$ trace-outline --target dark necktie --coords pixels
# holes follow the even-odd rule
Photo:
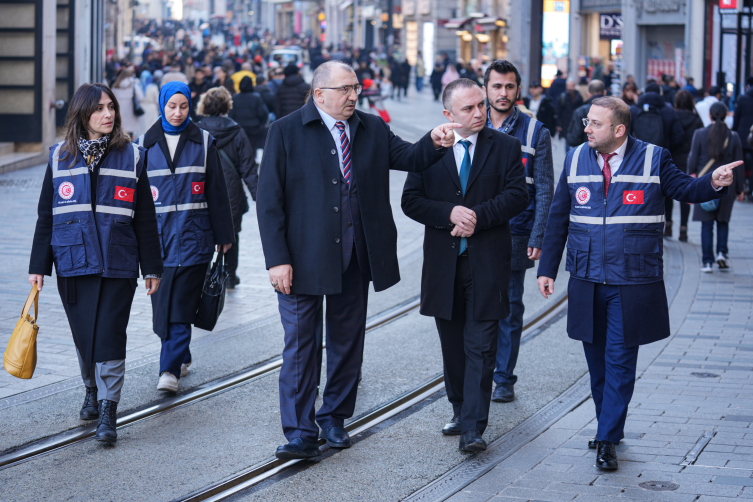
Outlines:
[[[609,185],[611,180],[611,168],[609,164],[610,158],[617,155],[616,153],[612,153],[608,154],[600,153],[603,158],[604,162],[603,172],[604,180],[604,195],[606,200],[608,192]]]
[[[340,135],[340,145],[342,156],[342,161],[343,165],[342,168],[343,176],[347,183],[350,184],[351,158],[350,146],[343,122],[338,121],[335,125],[339,131]]]
[[[469,174],[471,167],[471,160],[469,152],[469,147],[471,146],[471,142],[467,140],[462,140],[458,142],[464,147],[465,151],[459,173],[460,182],[463,195],[465,195]],[[458,254],[462,254],[467,248],[466,238],[461,238],[460,248]]]

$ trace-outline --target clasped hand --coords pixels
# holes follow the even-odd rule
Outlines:
[[[452,236],[457,237],[471,237],[474,233],[477,220],[475,212],[463,206],[457,206],[453,208],[450,217],[450,222],[455,225],[451,233]]]

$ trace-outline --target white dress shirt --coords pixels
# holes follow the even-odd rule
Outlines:
[[[325,125],[332,135],[336,145],[336,150],[338,155],[339,165],[342,174],[343,166],[343,158],[340,139],[341,135],[339,130],[335,124],[339,121],[322,110],[317,106],[316,108],[320,115]],[[351,141],[350,135],[349,124],[347,120],[343,120],[342,123],[344,124],[345,132],[349,142]]]
[[[466,138],[464,138],[458,134],[456,130],[453,130],[455,138],[453,147],[453,151],[459,175],[465,153],[465,147],[459,143],[462,140],[470,141],[470,145],[468,148],[468,152],[472,163],[476,145],[478,138],[478,132]]]
[[[624,158],[628,141],[626,139],[621,146],[616,149],[613,153],[617,154],[609,159],[609,165],[611,170],[611,174],[613,177],[620,166]],[[604,165],[604,159],[600,153],[596,152],[597,158],[597,162],[601,170],[603,171]]]

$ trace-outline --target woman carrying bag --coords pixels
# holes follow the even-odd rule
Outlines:
[[[192,101],[189,86],[174,80],[162,86],[159,97],[160,118],[137,142],[148,151],[147,171],[150,179],[152,195],[156,211],[163,259],[165,268],[160,292],[152,297],[154,332],[162,339],[158,390],[178,391],[180,377],[186,375],[191,361],[190,349],[191,327],[195,320],[208,265],[212,259],[215,245],[227,253],[234,241],[234,230],[228,193],[215,141],[209,132],[203,131],[189,119]]]
[[[227,287],[231,289],[240,283],[237,273],[239,254],[239,236],[243,214],[249,211],[249,204],[243,186],[244,181],[253,199],[256,199],[258,180],[257,168],[254,158],[255,151],[242,127],[227,115],[234,107],[234,102],[243,92],[232,97],[223,87],[209,89],[203,96],[199,104],[199,115],[205,116],[197,125],[202,129],[207,131],[215,138],[228,191],[235,234],[235,244],[228,252],[225,258],[229,275]],[[243,90],[245,81],[250,83],[250,77],[244,77],[240,84]]]
[[[728,243],[729,223],[735,199],[741,200],[744,196],[744,164],[735,167],[733,183],[725,196],[718,200],[718,204],[705,203],[694,205],[693,220],[702,222],[702,272],[713,273],[713,264],[715,260],[721,270],[729,268]],[[737,133],[729,130],[724,121],[729,110],[721,101],[711,105],[709,113],[712,123],[707,127],[696,130],[693,136],[691,149],[688,158],[688,173],[699,177],[725,164],[743,160],[742,145]],[[717,222],[717,253],[715,258],[713,250],[713,222]]]
[[[112,91],[102,84],[84,84],[74,94],[67,114],[65,140],[52,146],[38,206],[38,216],[29,266],[29,282],[42,290],[45,275],[51,275],[53,262],[57,275],[57,286],[73,335],[86,392],[80,415],[81,420],[99,419],[95,436],[98,441],[113,443],[117,440],[116,415],[125,373],[126,333],[140,266],[149,296],[158,290],[163,267],[160,252],[156,217],[145,167],[146,151],[132,143],[122,127],[119,105]]]

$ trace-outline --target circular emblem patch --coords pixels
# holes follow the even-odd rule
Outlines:
[[[59,196],[63,199],[68,200],[72,198],[74,194],[74,185],[69,182],[63,182],[59,187]]]
[[[575,194],[577,202],[581,205],[586,204],[590,199],[590,190],[586,187],[581,187],[577,189],[576,194]]]
[[[159,191],[157,187],[152,185],[151,187],[151,191],[153,199],[153,201],[157,201],[159,197]]]

